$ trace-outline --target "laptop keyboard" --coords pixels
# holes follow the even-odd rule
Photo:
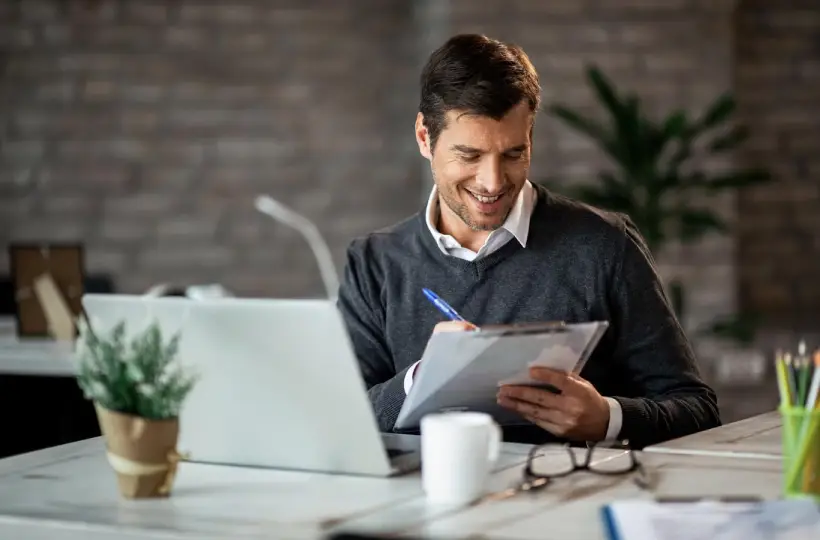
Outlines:
[[[387,448],[388,457],[392,459],[393,458],[410,453],[410,452],[411,451],[392,448]]]

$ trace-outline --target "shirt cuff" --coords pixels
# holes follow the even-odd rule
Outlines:
[[[618,437],[622,428],[623,416],[623,412],[620,404],[617,400],[607,397],[605,399],[608,403],[610,412],[609,421],[605,442],[614,442]]]
[[[421,361],[420,359],[419,361],[412,365],[407,371],[404,375],[404,394],[406,395],[410,393],[410,390],[413,386],[413,379],[416,375],[416,369]]]
[[[414,379],[414,374],[417,367],[420,361],[415,362],[407,371],[404,378],[404,386],[405,394],[408,395],[412,386]]]

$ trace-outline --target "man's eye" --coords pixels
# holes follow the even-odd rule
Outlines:
[[[468,163],[473,163],[479,160],[479,156],[475,154],[462,154],[461,156],[461,160]]]
[[[513,160],[517,160],[522,158],[524,154],[521,150],[516,152],[511,152],[506,154],[506,158]]]

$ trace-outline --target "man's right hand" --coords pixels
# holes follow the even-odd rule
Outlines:
[[[475,325],[466,321],[444,321],[437,324],[433,329],[433,333],[466,331],[472,331],[479,328]],[[405,391],[408,393],[414,379],[419,362],[411,366],[409,374],[405,381]]]
[[[433,333],[462,331],[475,330],[479,327],[467,321],[444,321],[437,324],[433,329]]]

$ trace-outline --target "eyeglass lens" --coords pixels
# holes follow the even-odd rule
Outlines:
[[[576,448],[571,448],[567,446],[543,446],[531,454],[532,458],[529,464],[529,472],[533,475],[551,477],[566,475],[576,470],[588,470],[599,473],[609,474],[625,473],[635,469],[635,458],[629,450],[598,447],[594,446],[588,449]]]

